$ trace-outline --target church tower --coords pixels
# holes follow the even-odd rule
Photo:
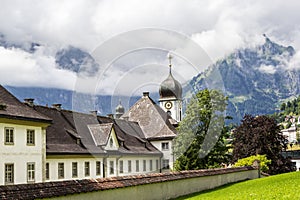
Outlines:
[[[172,64],[171,62],[172,58],[171,54],[168,55],[169,63],[169,74],[167,78],[160,84],[159,92],[160,96],[159,103],[160,101],[160,107],[166,112],[174,119],[179,122],[181,121],[182,117],[182,87],[180,83],[173,77],[172,72]]]
[[[119,104],[117,106],[115,110],[116,111],[115,118],[119,119],[117,118],[119,118],[124,114],[125,110],[121,103],[121,100],[119,100]]]

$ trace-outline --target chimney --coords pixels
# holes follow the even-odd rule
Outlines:
[[[114,115],[112,114],[107,114],[107,118],[108,117],[112,119],[114,119]]]
[[[52,104],[52,107],[58,109],[56,110],[61,110],[61,105],[63,104]]]
[[[149,92],[143,92],[143,96],[145,97],[149,97]]]
[[[97,117],[97,110],[93,110],[95,111],[90,111],[90,112],[93,116]]]
[[[34,106],[34,99],[32,98],[25,98],[24,101],[24,103],[32,107]]]

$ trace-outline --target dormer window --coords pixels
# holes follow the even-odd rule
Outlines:
[[[80,145],[78,144],[80,144],[80,139],[78,137],[76,140],[76,144]]]

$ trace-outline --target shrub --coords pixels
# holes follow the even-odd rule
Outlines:
[[[247,166],[252,166],[254,161],[257,160],[261,161],[260,162],[260,165],[261,169],[263,172],[267,172],[269,168],[268,166],[271,162],[271,160],[268,160],[266,156],[267,155],[255,155],[257,156],[252,156],[241,159],[240,159],[232,166],[236,167]]]

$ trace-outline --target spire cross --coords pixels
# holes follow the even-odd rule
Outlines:
[[[169,63],[169,72],[171,75],[171,68],[172,64],[171,59],[172,61],[173,56],[169,53],[168,55]]]
[[[172,56],[169,52],[168,56],[169,62],[169,67],[173,66],[172,65],[171,61],[173,57]]]

